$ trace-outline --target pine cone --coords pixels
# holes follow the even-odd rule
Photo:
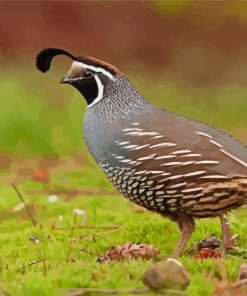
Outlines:
[[[210,236],[212,237],[208,237],[203,240],[201,240],[198,244],[198,250],[205,248],[210,248],[215,249],[221,246],[221,240],[218,238],[214,236]]]
[[[144,259],[150,259],[157,255],[160,251],[152,245],[148,244],[140,244],[124,243],[124,244],[114,247],[113,247],[107,251],[106,252],[103,256],[100,256],[97,260],[97,262],[104,262],[119,261],[129,259],[143,258]]]

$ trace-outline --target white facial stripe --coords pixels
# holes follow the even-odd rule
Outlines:
[[[97,96],[92,103],[88,105],[88,108],[93,106],[93,105],[97,103],[102,99],[103,95],[104,87],[101,81],[98,77],[99,76],[94,76],[95,79],[98,87],[98,94]]]
[[[93,66],[92,65],[88,65],[78,61],[74,61],[72,64],[72,68],[73,66],[78,67],[80,67],[86,69],[84,68],[95,71],[96,72],[100,72],[107,76],[108,77],[112,80],[114,80],[114,76],[108,71],[102,68]]]

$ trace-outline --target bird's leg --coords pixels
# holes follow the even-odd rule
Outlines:
[[[175,220],[178,224],[181,234],[180,240],[179,241],[176,247],[171,256],[172,258],[176,258],[179,256],[183,249],[186,243],[190,237],[193,232],[195,228],[195,223],[193,218],[185,215],[180,215],[179,219]]]
[[[225,216],[221,215],[220,217],[222,230],[223,236],[223,250],[222,255],[224,255],[227,251],[228,250],[234,246],[232,239],[232,235],[230,230],[227,218]]]

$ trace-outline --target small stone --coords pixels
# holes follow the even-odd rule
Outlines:
[[[29,240],[33,242],[34,243],[38,244],[40,242],[39,238],[33,235],[34,236],[29,237]]]
[[[165,261],[161,261],[154,264],[144,273],[143,281],[146,286],[153,290],[172,289],[179,289],[183,290],[189,285],[190,281],[189,275],[186,270],[178,260],[171,258],[169,258]]]
[[[59,198],[55,195],[51,195],[48,197],[48,201],[49,203],[53,203],[57,201],[58,199]]]
[[[74,213],[78,215],[83,216],[85,215],[85,211],[81,209],[77,208],[76,207],[73,211]]]
[[[221,245],[221,240],[218,238],[214,236],[210,236],[212,237],[208,237],[203,240],[201,240],[198,244],[198,250],[202,249],[203,248],[210,248],[215,249],[220,247]]]
[[[22,201],[22,203],[20,203],[13,207],[12,211],[15,212],[17,212],[23,209],[24,207],[25,209],[25,205]]]
[[[239,279],[242,280],[247,279],[247,263],[242,264],[240,266],[239,275]]]

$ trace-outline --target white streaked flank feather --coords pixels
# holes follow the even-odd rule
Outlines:
[[[222,149],[220,151],[226,155],[230,157],[244,166],[247,167],[247,163],[246,163],[243,161],[234,156],[226,151]]]
[[[208,138],[212,139],[213,137],[205,133],[201,132],[197,132],[197,134],[204,136]]]

